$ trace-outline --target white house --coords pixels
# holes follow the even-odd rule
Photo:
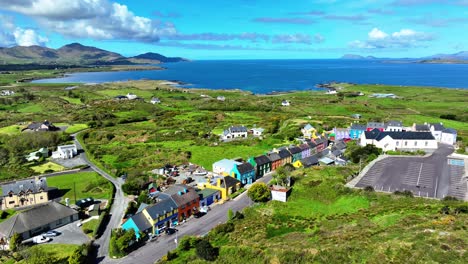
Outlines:
[[[396,121],[392,120],[387,122],[386,121],[384,131],[391,132],[401,132],[403,130],[403,126],[401,121]]]
[[[225,101],[225,97],[223,96],[217,96],[217,100],[219,101],[223,101],[224,102]]]
[[[301,130],[302,133],[304,138],[309,139],[313,138],[316,132],[316,129],[311,125],[310,124],[306,124]]]
[[[337,91],[333,89],[329,89],[326,93],[327,94],[337,94]]]
[[[232,126],[225,130],[224,131],[222,137],[222,139],[227,140],[225,139],[243,138],[247,138],[247,136],[248,132],[246,127],[242,126]]]
[[[37,151],[31,153],[25,157],[27,161],[39,160],[40,157],[48,158],[49,152],[48,148],[42,148]]]
[[[251,131],[254,136],[261,136],[263,134],[264,130],[263,128],[252,128]]]
[[[228,176],[233,168],[237,165],[241,165],[243,163],[232,160],[227,159],[223,159],[214,163],[213,164],[213,172],[224,176]]]
[[[282,102],[282,106],[290,106],[290,102],[287,100],[283,100]]]
[[[77,156],[77,148],[75,144],[71,145],[58,146],[56,151],[52,153],[52,158],[69,159],[73,158],[76,154]]]
[[[457,137],[457,131],[453,129],[449,128],[447,128],[443,130],[441,134],[441,138],[440,142],[446,144],[454,145],[456,143]]]
[[[133,100],[138,98],[138,96],[134,94],[130,93],[129,92],[126,96],[129,100]]]
[[[438,148],[437,142],[433,135],[429,132],[382,132],[377,129],[373,129],[375,130],[365,132],[361,134],[359,143],[361,146],[365,146],[371,144],[376,146],[384,151],[389,151],[402,150],[406,151],[429,150],[433,150]]]
[[[152,104],[157,104],[161,103],[160,99],[155,97],[153,97],[150,102]]]
[[[282,202],[286,202],[288,197],[290,193],[291,188],[287,188],[282,186],[275,185],[271,187],[271,194],[272,200],[280,201]]]
[[[15,92],[10,90],[2,90],[0,93],[1,96],[10,96],[15,94]]]

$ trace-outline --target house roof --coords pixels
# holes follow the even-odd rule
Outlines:
[[[149,206],[149,204],[143,203],[141,203],[137,210],[137,214],[138,213],[142,211]]]
[[[302,150],[302,151],[310,149],[310,146],[306,143],[302,144],[298,147]]]
[[[144,231],[147,230],[152,227],[148,220],[146,219],[145,215],[141,212],[139,212],[131,217],[132,222],[133,221],[140,231]]]
[[[346,132],[344,133],[349,132],[349,128],[336,128],[335,126],[334,130],[335,134],[337,132]]]
[[[65,145],[59,146],[58,145],[57,150],[63,150],[72,149],[72,150],[77,148],[76,145],[72,144],[73,145]]]
[[[301,164],[302,163],[304,167],[309,167],[311,166],[319,163],[317,158],[314,154],[313,156],[310,156],[305,158],[301,160]]]
[[[305,130],[311,130],[315,129],[312,125],[308,124],[307,123],[304,127]]]
[[[311,148],[315,148],[317,145],[315,142],[311,141],[307,141],[307,145]]]
[[[367,139],[374,139],[378,141],[379,141],[388,136],[395,140],[433,140],[435,139],[431,132],[415,132],[411,131],[401,132],[385,132],[375,131],[375,128],[374,130],[369,132],[365,132],[365,135]]]
[[[430,126],[432,126],[434,129],[434,131],[443,131],[445,128],[442,123],[431,123]]]
[[[223,180],[221,184],[221,187],[225,188],[229,188],[237,185],[240,181],[233,177],[227,176],[225,176],[224,178],[223,176]]]
[[[337,141],[336,141],[333,146],[332,149],[335,148],[333,149],[337,149],[342,150],[347,148],[347,146],[345,142],[341,140]]]
[[[169,194],[174,201],[177,205],[177,206],[181,206],[186,204],[191,201],[195,200],[199,197],[198,196],[194,188],[181,184],[175,184],[167,189],[164,193]]]
[[[2,196],[8,196],[10,192],[11,192],[15,194],[19,194],[21,192],[26,192],[30,191],[33,193],[38,193],[44,191],[48,191],[47,181],[46,178],[39,178],[38,180],[34,179],[23,180],[14,182],[15,183],[6,184],[2,186]]]
[[[271,162],[271,160],[265,155],[261,155],[254,158],[256,164],[259,165],[263,165]]]
[[[282,149],[280,149],[278,153],[278,154],[282,160],[283,159],[284,159],[291,156],[291,153],[287,150],[284,148]]]
[[[382,122],[368,122],[367,124],[367,128],[384,128],[385,126],[386,125]]]
[[[331,159],[327,157],[325,157],[320,159],[319,158],[319,162],[326,164],[329,164],[334,163],[334,160]]]
[[[197,194],[199,195],[200,199],[204,199],[204,198],[212,196],[217,193],[219,193],[219,190],[207,188],[200,190],[196,190]]]
[[[240,172],[238,173],[244,174],[255,170],[253,166],[250,163],[246,162],[244,163],[243,163],[239,165],[237,165],[237,170]]]
[[[331,154],[336,157],[342,155],[343,153],[341,150],[337,149],[334,150],[333,151],[332,149]]]
[[[362,130],[362,131],[366,130],[366,126],[365,125],[357,124],[359,123],[354,123],[351,125],[351,129],[354,130]]]
[[[20,212],[1,223],[0,224],[0,234],[7,237],[11,237],[15,232],[20,234],[37,228],[67,217],[77,214],[78,212],[66,206],[56,202],[52,201],[31,208],[24,211]]]
[[[247,132],[247,128],[243,126],[232,126],[227,130],[230,131],[232,133],[236,133]]]
[[[165,213],[170,212],[178,207],[176,203],[173,199],[165,199],[151,206],[146,207],[145,209],[152,218],[153,219],[157,219],[160,215],[164,215]]]
[[[390,120],[390,122],[389,120],[386,124],[385,122],[385,127],[391,126],[394,127],[402,127],[403,125],[401,121]]]
[[[315,138],[315,143],[318,145],[326,142],[328,140],[324,138],[317,138],[316,140]]]
[[[457,135],[457,131],[455,129],[449,128],[444,129],[442,132],[445,133]]]
[[[255,132],[256,131],[260,133],[262,133],[266,130],[263,128],[252,128],[251,130]]]
[[[269,159],[273,162],[281,159],[281,157],[277,154],[279,153],[272,152],[270,153],[268,153],[268,155]]]
[[[423,124],[416,124],[415,126],[415,130],[418,131],[430,131],[429,127],[427,126],[429,125]]]
[[[213,166],[225,168],[226,170],[230,170],[226,172],[228,172],[235,166],[240,164],[242,163],[232,160],[227,159],[223,159],[221,160],[214,163],[213,162]]]
[[[302,149],[296,146],[291,146],[293,147],[289,147],[289,152],[292,154],[297,154],[302,152]]]

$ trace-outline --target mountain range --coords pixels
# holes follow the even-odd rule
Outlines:
[[[155,64],[173,62],[187,61],[187,59],[176,57],[166,57],[157,53],[147,53],[132,57],[126,57],[117,53],[89,46],[85,46],[78,43],[72,43],[56,49],[39,46],[17,46],[9,48],[0,48],[0,64],[36,64],[49,65],[53,64],[62,65],[118,65],[141,64]]]
[[[423,63],[448,62],[468,62],[468,51],[462,51],[452,54],[435,54],[435,55],[418,58],[401,58],[397,59],[385,58],[379,58],[372,56],[364,56],[353,54],[346,54],[341,57],[341,59],[367,60],[403,60],[414,61]]]

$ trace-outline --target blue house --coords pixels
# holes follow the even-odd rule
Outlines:
[[[208,206],[221,199],[221,195],[219,190],[207,188],[204,189],[196,191],[200,198],[200,206],[201,208],[207,206]]]
[[[246,162],[239,165],[234,166],[230,174],[238,180],[243,184],[249,184],[253,183],[254,180],[255,182],[255,168],[250,163]]]
[[[365,131],[366,131],[366,127],[365,125],[361,125],[356,123],[353,123],[350,128],[350,138],[354,140],[356,140],[360,138],[361,134]]]

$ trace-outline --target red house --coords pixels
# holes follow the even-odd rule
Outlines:
[[[194,213],[198,211],[199,205],[199,196],[195,190],[195,189],[186,185],[181,184],[177,184],[168,188],[164,193],[170,195],[171,199],[175,202],[178,207],[178,221],[182,221],[189,217]]]
[[[268,157],[271,161],[271,171],[273,171],[277,169],[277,168],[281,166],[281,157],[277,154],[279,153],[272,152],[267,154]]]

